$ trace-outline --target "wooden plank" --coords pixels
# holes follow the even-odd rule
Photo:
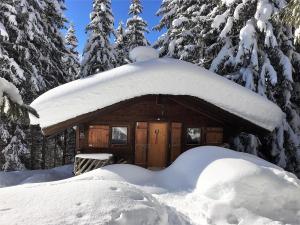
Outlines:
[[[108,148],[109,146],[109,126],[105,125],[91,125],[90,127],[89,125],[88,138],[88,146],[92,148]]]
[[[211,128],[206,128],[206,136],[205,134],[206,140],[206,144],[209,145],[218,145],[223,144],[223,128],[209,127]]]
[[[138,122],[136,123],[135,138],[135,164],[141,166],[145,167],[147,163],[147,141],[148,127],[148,123],[144,122]]]
[[[182,123],[172,123],[171,126],[171,158],[171,162],[175,161],[177,157],[181,154],[182,149],[182,139],[181,141],[182,133]]]
[[[148,167],[152,167],[163,168],[166,166],[167,146],[168,142],[168,123],[160,123],[154,122],[156,123],[149,123],[148,146],[148,163],[147,161]]]

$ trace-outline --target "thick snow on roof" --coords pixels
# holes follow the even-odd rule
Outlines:
[[[159,52],[156,50],[150,47],[144,46],[139,46],[130,51],[129,56],[130,59],[134,62],[140,62],[159,58]]]
[[[282,112],[279,107],[266,99],[251,91],[235,83],[193,64],[178,60],[166,58],[160,58],[126,65],[98,74],[82,79],[71,82],[53,89],[38,97],[30,106],[36,109],[40,117],[39,121],[35,118],[31,117],[31,123],[35,124],[39,123],[42,128],[57,124],[80,115],[88,113],[111,105],[132,98],[150,94],[187,95],[194,96],[213,104],[235,115],[245,119],[261,127],[271,131],[279,124],[282,118]]]

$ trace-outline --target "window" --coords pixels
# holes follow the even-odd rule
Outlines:
[[[201,143],[201,128],[187,128],[187,144],[190,145],[200,145]]]
[[[125,145],[127,144],[128,136],[128,128],[126,127],[112,127],[112,131],[111,144],[116,145]]]

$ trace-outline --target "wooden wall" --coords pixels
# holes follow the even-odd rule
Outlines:
[[[233,126],[228,126],[224,120],[220,120],[218,113],[210,112],[206,110],[192,109],[193,105],[186,103],[184,99],[180,96],[173,96],[171,99],[166,96],[157,96],[151,95],[138,98],[134,101],[122,106],[111,112],[94,117],[78,126],[79,127],[77,134],[77,149],[86,153],[106,153],[108,152],[118,156],[127,160],[128,162],[133,163],[135,151],[135,132],[136,122],[145,122],[164,121],[170,123],[170,129],[172,129],[171,124],[173,122],[182,123],[182,129],[181,136],[182,150],[184,151],[197,146],[191,145],[187,145],[186,134],[186,128],[201,127],[203,133],[208,129],[220,128],[224,130],[224,142],[227,142],[229,137],[233,135],[236,132]],[[109,143],[107,148],[98,148],[97,146],[91,147],[88,143],[88,130],[90,126],[96,126],[98,125],[121,126],[128,126],[128,131],[129,141],[127,145],[112,145]],[[206,144],[206,137],[202,133],[201,137],[203,146]],[[80,138],[79,128],[84,134],[84,138]],[[111,129],[107,132],[111,135]],[[216,135],[218,135],[218,131],[215,131]],[[214,136],[209,138],[213,140]],[[173,157],[169,155],[169,159]],[[208,144],[215,144],[212,142]]]

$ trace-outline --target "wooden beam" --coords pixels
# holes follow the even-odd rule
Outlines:
[[[185,102],[174,97],[169,96],[168,98],[172,101],[180,105],[197,113],[202,115],[215,121],[219,123],[224,125],[225,123],[223,121],[219,120],[215,117],[207,113],[202,110],[201,110],[197,107],[193,106],[195,105],[188,104]]]

